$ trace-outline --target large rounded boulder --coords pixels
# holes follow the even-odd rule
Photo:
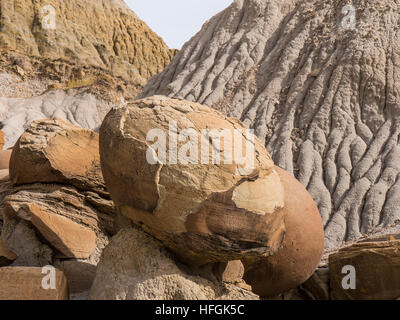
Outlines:
[[[298,286],[307,281],[315,271],[322,257],[324,246],[324,230],[321,217],[317,207],[310,195],[301,184],[294,177],[284,170],[276,166],[275,169],[279,175],[284,188],[285,200],[285,205],[282,211],[284,215],[286,231],[282,249],[276,254],[256,262],[244,259],[245,270],[246,269],[244,278],[246,282],[252,286],[254,292],[263,297],[272,297],[285,292]]]
[[[155,96],[112,109],[105,119],[100,129],[100,152],[102,169],[105,181],[120,215],[127,218],[161,241],[186,263],[199,265],[214,262],[224,262],[249,257],[259,258],[276,253],[281,246],[285,231],[283,210],[284,204],[284,191],[280,178],[268,153],[260,141],[237,120],[231,119],[214,110],[196,103],[159,96]]]

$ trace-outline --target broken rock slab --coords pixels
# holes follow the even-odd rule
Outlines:
[[[182,98],[203,104],[221,111],[228,116],[240,119],[247,126],[254,129],[257,136],[267,148],[275,164],[293,174],[308,190],[317,204],[324,224],[326,249],[337,250],[345,243],[358,241],[362,236],[374,234],[377,228],[388,228],[400,220],[400,180],[398,176],[400,169],[400,129],[398,95],[400,66],[397,61],[400,49],[391,45],[398,42],[398,22],[400,11],[394,8],[392,0],[371,1],[271,0],[238,0],[206,22],[203,27],[183,48],[166,69],[148,82],[139,98],[160,94],[175,98]],[[351,2],[357,17],[357,30],[350,31],[342,26],[345,16],[340,12]]]
[[[19,205],[7,202],[5,209],[6,215],[10,215],[14,214],[20,218],[31,222],[38,232],[55,248],[60,252],[62,256],[69,258],[87,258],[94,252],[96,245],[96,235],[94,231],[75,222],[61,215],[56,214],[52,212],[48,212],[45,208],[37,204],[33,203],[26,205]]]
[[[400,298],[400,241],[393,236],[386,237],[363,241],[346,248],[344,248],[329,256],[330,283],[331,293],[332,300],[392,300]]]
[[[50,273],[42,273],[43,269],[36,267],[2,267],[0,270],[0,300],[68,300],[68,289],[67,280],[62,271],[55,269],[54,287],[50,288],[46,285],[51,285],[50,279],[44,279]]]

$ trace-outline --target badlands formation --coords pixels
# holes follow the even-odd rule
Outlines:
[[[176,52],[169,49],[163,41],[120,0],[75,0],[71,1],[43,0],[26,1],[0,0],[0,120],[5,137],[5,148],[11,147],[31,121],[48,118],[59,118],[88,129],[98,129],[104,117],[113,105],[138,94],[149,78],[164,69]]]
[[[343,23],[345,1],[307,0],[236,0],[225,10],[211,19],[178,53],[170,49],[120,0],[20,1],[0,0],[0,179],[0,299],[177,299],[244,300],[271,299],[396,299],[400,298],[399,226],[399,147],[396,26],[398,1],[355,0],[356,28],[350,29]],[[357,271],[356,289],[348,291],[343,284],[343,266],[354,266]],[[44,289],[42,271],[54,272],[55,290]],[[233,146],[225,134],[221,140],[213,139],[222,131],[235,137]]]

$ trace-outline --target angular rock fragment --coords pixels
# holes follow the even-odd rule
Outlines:
[[[244,268],[243,263],[239,260],[234,260],[236,261],[232,261],[225,263],[215,263],[213,266],[213,272],[216,276],[218,280],[227,283],[234,283],[241,282],[243,278],[244,274]]]
[[[400,241],[393,237],[392,240],[371,239],[364,241],[358,243],[340,250],[336,253],[329,256],[330,284],[332,300],[392,300],[400,298]]]
[[[69,258],[88,258],[94,251],[96,247],[96,235],[94,231],[65,217],[54,212],[56,208],[51,211],[47,211],[46,208],[35,203],[25,204],[18,204],[14,202],[10,202],[6,200],[5,211],[6,219],[13,219],[9,215],[14,215],[24,220],[31,222],[36,229],[48,242],[51,246],[59,251],[62,257]]]
[[[2,150],[5,144],[5,136],[3,131],[1,129],[0,132],[0,150]]]
[[[2,170],[9,169],[9,165],[10,159],[12,152],[12,150],[0,150],[0,170]]]
[[[106,117],[100,129],[100,144],[101,164],[107,187],[120,213],[164,243],[187,263],[196,264],[206,264],[210,262],[226,262],[248,256],[262,257],[277,252],[282,243],[285,229],[283,220],[284,192],[279,176],[268,154],[257,138],[247,131],[239,121],[230,119],[211,109],[195,103],[156,96],[113,109]]]
[[[55,271],[54,288],[46,286],[51,286],[50,280],[44,279],[49,273],[42,273],[43,269],[35,267],[2,267],[0,270],[0,300],[68,300],[68,289],[67,280],[62,271],[56,269]],[[47,285],[43,287],[43,281]]]

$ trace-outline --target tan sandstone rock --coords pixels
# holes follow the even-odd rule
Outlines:
[[[96,300],[222,300],[258,300],[258,297],[251,292],[230,284],[224,284],[220,282],[213,282],[201,277],[184,272],[173,259],[171,255],[160,242],[137,228],[128,228],[120,231],[105,249],[98,267],[95,280],[91,290],[91,299]]]
[[[324,245],[324,231],[321,218],[317,207],[310,195],[301,184],[292,175],[277,167],[274,169],[278,172],[285,190],[285,205],[283,210],[285,218],[286,234],[283,243],[283,247],[279,252],[274,255],[255,262],[250,260],[244,260],[245,270],[244,280],[251,285],[254,292],[263,297],[272,297],[295,288],[305,282],[312,276],[320,261],[323,253]]]
[[[10,150],[0,150],[0,170],[9,169],[9,165],[10,159],[12,152],[11,148]]]
[[[30,221],[33,225],[44,238],[65,257],[70,258],[87,258],[94,252],[96,245],[96,235],[94,231],[65,217],[49,211],[37,204],[33,203],[25,205],[17,205],[14,203],[6,202],[5,213],[7,215],[14,214],[25,220]]]
[[[0,132],[0,150],[2,150],[5,144],[5,136],[3,131],[1,129]]]
[[[329,256],[330,284],[332,300],[392,300],[400,298],[400,240],[393,238],[393,240],[370,239],[339,250],[338,252]],[[349,266],[353,267],[355,272],[355,287],[348,288],[347,285],[351,285],[349,269],[343,269]],[[344,289],[343,282],[346,286]]]
[[[100,167],[100,160],[98,148],[98,134],[91,131],[83,129],[58,119],[37,120],[30,124],[25,132],[20,138],[14,148],[11,156],[10,165],[10,177],[14,185],[18,185],[43,182],[48,183],[61,183],[73,185],[80,189],[88,190],[92,189],[104,192],[104,183]]]
[[[24,267],[4,267],[0,269],[0,300],[68,300],[68,290],[67,279],[61,270],[55,270],[55,289],[44,289],[42,283],[43,279],[47,274],[42,272],[42,268]]]
[[[244,274],[244,268],[243,263],[239,260],[234,260],[236,261],[232,261],[225,263],[215,263],[213,266],[213,273],[216,275],[217,279],[223,282],[230,283],[234,283],[241,282],[243,278]]]
[[[284,192],[279,176],[269,155],[257,138],[246,134],[244,126],[237,120],[232,120],[207,107],[183,100],[170,99],[162,96],[156,96],[113,109],[106,117],[100,129],[100,144],[101,164],[107,187],[120,213],[164,243],[186,262],[194,264],[206,264],[210,262],[226,262],[248,256],[261,257],[275,253],[281,246],[285,230],[283,218]],[[220,146],[209,137],[213,134],[221,133],[224,128],[230,137],[239,132],[237,151],[247,155],[242,163],[239,158],[229,160],[225,153],[235,149],[224,139]],[[160,134],[158,142],[162,143],[165,134],[167,157],[163,157],[163,150],[146,139],[154,133]],[[215,154],[222,160],[214,165]],[[174,132],[180,135],[179,141]],[[177,129],[173,128],[176,121]],[[175,158],[174,153],[180,157]]]
[[[11,174],[13,185],[7,178],[8,170],[4,170],[4,178],[0,179],[0,202],[2,226],[2,236],[6,244],[18,256],[11,265],[36,267],[48,265],[54,265],[67,274],[72,294],[89,291],[99,259],[110,234],[114,234],[114,206],[105,188],[100,168],[97,134],[80,128],[59,120],[44,120],[32,122],[19,140],[11,158]]]

